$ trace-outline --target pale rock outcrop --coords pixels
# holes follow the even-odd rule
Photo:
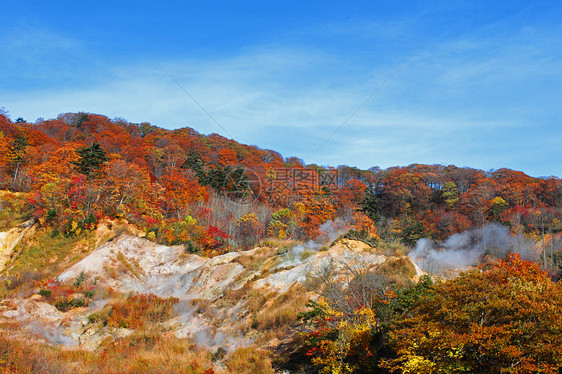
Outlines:
[[[17,244],[21,241],[25,234],[30,230],[34,223],[34,220],[30,220],[20,225],[9,230],[4,232],[0,232],[0,271],[4,269],[6,265],[9,261]]]
[[[98,287],[109,287],[121,293],[151,293],[164,298],[172,296],[180,299],[175,309],[176,317],[166,322],[178,337],[190,337],[196,342],[211,349],[222,347],[227,349],[250,344],[253,338],[242,333],[246,318],[252,318],[247,313],[245,300],[241,298],[224,303],[222,297],[228,291],[236,292],[242,287],[253,288],[268,294],[281,294],[298,285],[329,270],[332,277],[345,276],[350,268],[358,266],[365,269],[375,269],[388,259],[364,242],[346,239],[337,240],[325,251],[310,251],[303,260],[302,252],[289,251],[279,254],[276,248],[263,247],[247,251],[229,253],[209,259],[186,252],[184,247],[159,245],[139,237],[128,235],[123,235],[101,246],[59,275],[58,280],[71,282],[83,273],[89,279],[96,279]],[[54,343],[93,349],[108,339],[115,339],[130,334],[131,330],[112,328],[88,321],[88,315],[103,308],[106,301],[95,301],[87,308],[76,308],[64,314],[35,294],[31,299],[6,301],[0,311],[0,316],[25,323],[27,329],[42,335]],[[199,313],[197,305],[202,302],[208,312]]]
[[[238,263],[232,261],[239,257],[239,253],[229,253],[210,259],[191,254],[186,254],[182,246],[169,246],[158,245],[145,239],[132,236],[124,235],[102,246],[58,276],[60,282],[76,278],[81,272],[92,278],[98,278],[101,284],[109,286],[122,292],[152,293],[162,297],[174,296],[180,298],[215,299],[221,296],[225,289],[235,281],[236,277],[244,271],[244,267]]]
[[[255,282],[254,287],[261,287],[268,286],[280,292],[286,292],[290,287],[296,283],[302,284],[311,276],[317,276],[330,269],[336,273],[343,270],[348,266],[362,266],[369,268],[381,264],[386,260],[385,256],[379,254],[366,252],[371,247],[362,242],[347,239],[343,239],[338,241],[327,250],[318,252],[314,255],[309,257],[291,269],[280,271]],[[282,262],[279,267],[283,266]]]

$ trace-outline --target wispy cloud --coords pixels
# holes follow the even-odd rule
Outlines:
[[[44,27],[26,24],[0,30],[3,35],[3,44],[0,50],[0,85],[7,89],[22,91],[27,90],[33,91],[42,87],[48,87],[53,91],[66,87],[77,87],[86,86],[92,82],[99,79],[100,67],[100,59],[89,52],[85,45],[79,40]]]
[[[81,48],[81,43],[77,40],[61,34],[52,31],[48,29],[35,27],[27,25],[20,25],[22,26],[12,28],[6,31],[6,38],[3,44],[3,54],[8,55],[16,59],[24,59],[31,61],[36,58],[40,58],[62,52],[74,51]]]

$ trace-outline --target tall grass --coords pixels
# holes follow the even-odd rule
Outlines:
[[[79,349],[67,349],[47,344],[30,335],[25,335],[19,331],[17,325],[0,325],[0,373],[40,373],[75,374],[98,373],[111,373],[130,374],[137,373],[220,374],[273,373],[268,353],[255,347],[240,348],[232,352],[221,362],[213,362],[214,356],[207,350],[199,347],[187,339],[178,339],[172,334],[150,331],[140,331],[121,339],[110,341],[93,352]]]

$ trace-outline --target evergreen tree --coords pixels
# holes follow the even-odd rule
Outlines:
[[[189,169],[193,170],[200,181],[203,181],[205,177],[204,166],[203,162],[200,157],[195,151],[191,151],[188,155],[184,163],[179,168],[185,169]]]
[[[365,191],[365,196],[361,204],[361,211],[367,215],[375,224],[379,224],[381,220],[382,203],[380,195],[371,188],[367,188]]]
[[[106,154],[105,150],[102,149],[99,143],[95,143],[89,147],[85,147],[77,150],[78,155],[80,156],[80,160],[73,164],[78,167],[78,171],[88,177],[93,177],[99,174],[101,168],[109,159]]]

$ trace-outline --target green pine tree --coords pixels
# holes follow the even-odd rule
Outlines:
[[[110,160],[109,159],[106,154],[105,150],[102,149],[99,143],[93,143],[92,146],[79,149],[76,151],[80,158],[77,162],[74,162],[74,165],[78,167],[78,171],[88,177],[94,177],[99,175],[101,169],[104,163]]]

